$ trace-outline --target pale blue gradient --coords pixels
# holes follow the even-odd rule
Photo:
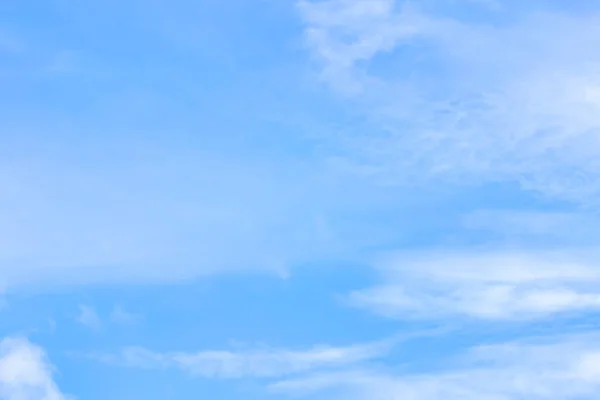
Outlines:
[[[471,0],[459,1],[328,0],[138,1],[10,0],[0,3],[0,339],[0,400],[64,400],[47,394],[54,390],[77,399],[348,399],[352,400],[593,399],[600,395],[600,348],[594,332],[600,303],[599,223],[600,133],[600,6],[595,2]],[[26,354],[44,354],[21,364],[14,362]]]

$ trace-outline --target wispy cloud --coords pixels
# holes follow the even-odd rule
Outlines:
[[[392,182],[421,182],[441,179],[461,184],[474,182],[517,181],[525,188],[541,192],[546,195],[588,204],[598,198],[600,174],[598,144],[600,105],[600,55],[594,50],[600,43],[600,14],[579,14],[544,8],[538,4],[531,7],[515,8],[507,4],[499,14],[486,14],[475,23],[464,9],[465,2],[456,2],[443,17],[434,8],[409,2],[386,0],[367,2],[356,0],[330,0],[322,2],[301,1],[299,5],[306,25],[306,37],[313,54],[320,60],[325,78],[336,87],[347,88],[359,95],[355,100],[364,105],[364,113],[374,121],[370,132],[348,133],[345,162],[364,172]]]
[[[393,50],[400,40],[412,37],[423,30],[424,21],[402,13],[396,13],[394,0],[355,1],[341,0],[321,2],[302,1],[298,2],[299,11],[308,23],[306,31],[308,43],[316,56],[322,61],[324,66],[323,77],[337,89],[350,93],[360,92],[364,89],[357,75],[356,64],[362,61],[367,61],[379,53]]]
[[[600,310],[600,291],[596,288],[600,278],[600,268],[593,254],[571,254],[554,251],[521,252],[517,251],[493,251],[479,250],[458,252],[432,250],[427,254],[399,254],[386,257],[381,266],[383,282],[373,287],[357,291],[349,295],[351,303],[390,317],[436,319],[460,316],[488,320],[525,320],[542,318],[558,313]]]
[[[94,308],[86,305],[79,305],[79,313],[77,317],[77,321],[84,326],[90,329],[95,330],[99,330],[102,325],[101,319],[97,313]]]
[[[53,367],[49,362],[43,349],[23,338],[4,338],[0,343],[0,398],[7,400],[66,400],[70,398],[61,393],[52,377]]]
[[[375,371],[367,369],[339,371],[332,373],[324,373],[286,380],[270,385],[273,391],[298,395],[312,396],[327,389],[352,400],[383,400],[387,399],[440,400],[469,399],[509,400],[522,398],[556,400],[570,398],[596,398],[600,393],[600,349],[597,335],[575,335],[563,337],[559,336],[531,339],[524,341],[474,347],[452,360],[445,360],[438,366],[431,366],[434,372],[418,373],[412,372],[398,373]]]
[[[133,368],[155,369],[176,368],[196,376],[208,378],[225,379],[254,378],[276,378],[311,371],[358,364],[382,357],[388,353],[396,340],[386,340],[379,342],[343,347],[317,346],[304,350],[275,349],[266,347],[249,350],[223,351],[205,351],[194,353],[177,352],[165,353],[158,353],[142,348],[127,348],[115,355],[92,355],[93,358],[106,362]]]

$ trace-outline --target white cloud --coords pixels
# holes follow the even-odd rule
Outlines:
[[[351,293],[350,300],[353,304],[390,317],[431,319],[463,316],[487,320],[512,320],[535,319],[566,312],[600,310],[600,291],[597,286],[600,281],[600,268],[593,254],[574,255],[557,252],[508,252],[496,251],[452,252],[432,251],[431,254],[411,255],[403,254],[388,256],[381,266],[383,281],[380,285]]]
[[[511,343],[475,347],[453,360],[446,360],[426,373],[411,372],[397,373],[372,371],[367,369],[321,373],[280,381],[270,386],[273,391],[291,394],[312,396],[327,389],[352,400],[472,400],[500,400],[537,399],[555,400],[571,398],[592,399],[600,396],[600,342],[597,335],[576,335],[568,337],[550,337]]]
[[[62,394],[52,378],[53,368],[47,359],[43,349],[22,338],[5,338],[0,343],[0,399],[7,400],[67,400],[66,396]]]
[[[393,339],[369,344],[344,347],[316,346],[310,349],[298,351],[268,348],[262,348],[251,350],[227,351],[205,351],[194,353],[175,352],[169,353],[158,353],[140,348],[127,348],[117,355],[92,356],[102,361],[134,368],[159,369],[170,368],[178,368],[192,375],[208,378],[226,379],[249,378],[274,378],[317,370],[356,364],[380,357],[386,354],[394,343]]]
[[[102,324],[101,318],[99,317],[94,308],[84,305],[79,305],[79,313],[77,317],[77,321],[86,327],[93,330],[98,330],[101,328]]]
[[[457,1],[453,14],[441,15],[434,6],[417,6],[415,2],[389,1],[331,0],[322,2],[300,1],[300,8],[306,27],[307,40],[313,54],[322,64],[325,78],[337,88],[347,87],[365,107],[364,113],[376,121],[371,132],[348,133],[344,162],[365,173],[386,181],[418,183],[435,179],[464,183],[509,180],[518,181],[524,188],[539,191],[546,195],[586,203],[595,202],[600,192],[600,117],[600,54],[595,50],[600,44],[600,15],[547,11],[535,6],[518,8],[508,6],[501,13],[476,20],[461,17],[459,10],[466,4]]]

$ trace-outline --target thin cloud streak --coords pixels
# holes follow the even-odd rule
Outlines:
[[[506,343],[472,347],[455,359],[446,361],[433,372],[415,373],[397,373],[365,369],[343,370],[331,373],[314,374],[299,378],[280,381],[271,385],[270,389],[274,392],[309,398],[324,391],[355,400],[378,400],[395,399],[428,400],[480,399],[513,400],[524,398],[540,400],[556,400],[568,398],[596,398],[600,393],[600,349],[597,334],[544,337]]]
[[[379,267],[383,282],[372,287],[350,293],[349,303],[392,318],[441,319],[464,317],[484,320],[515,321],[537,320],[562,313],[589,311],[600,311],[600,291],[596,288],[600,278],[600,266],[595,260],[594,253],[571,254],[557,251],[487,251],[467,250],[451,252],[430,250],[427,254],[394,254],[386,256]]]
[[[205,378],[222,379],[265,378],[273,378],[340,366],[358,364],[385,356],[394,344],[395,340],[385,340],[380,342],[343,347],[317,346],[304,350],[292,350],[268,348],[260,348],[249,350],[227,351],[205,351],[194,353],[179,352],[159,353],[136,347],[127,348],[117,354],[89,355],[92,359],[129,368],[154,369],[176,368],[192,375]]]

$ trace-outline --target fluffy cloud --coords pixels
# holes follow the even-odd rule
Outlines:
[[[600,292],[597,287],[600,277],[600,267],[592,254],[569,255],[558,252],[437,252],[433,250],[431,254],[412,255],[398,254],[386,257],[380,266],[384,281],[379,285],[352,293],[350,297],[352,303],[390,317],[431,319],[463,316],[487,320],[519,320],[536,319],[563,312],[600,310]]]
[[[66,396],[62,394],[52,378],[53,367],[49,363],[43,349],[22,338],[5,338],[0,343],[0,398],[6,400],[67,400]]]
[[[558,9],[543,9],[539,4],[518,8],[506,4],[494,11],[463,2],[425,2],[418,6],[413,2],[382,0],[366,2],[358,0],[330,0],[322,2],[300,1],[299,8],[306,24],[306,38],[313,55],[323,65],[323,78],[336,88],[355,95],[354,100],[364,106],[364,113],[374,121],[369,132],[348,132],[344,145],[348,147],[341,164],[389,182],[411,183],[441,179],[458,183],[517,181],[524,187],[551,196],[583,203],[595,202],[599,195],[600,123],[600,55],[595,50],[600,44],[600,16],[592,13],[580,14]],[[482,17],[473,22],[473,14]]]

